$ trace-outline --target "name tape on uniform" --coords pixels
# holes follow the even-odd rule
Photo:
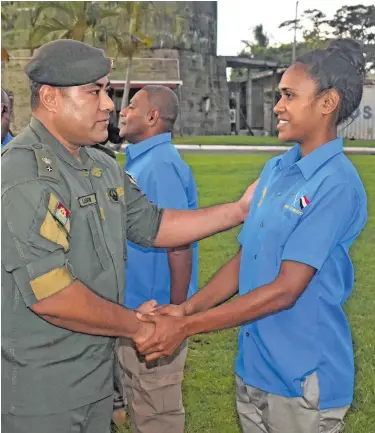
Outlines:
[[[78,197],[78,202],[81,208],[89,205],[97,204],[96,194],[94,192],[93,194],[85,195],[87,196]]]

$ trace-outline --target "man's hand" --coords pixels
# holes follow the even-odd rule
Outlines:
[[[140,321],[139,327],[135,334],[131,336],[136,345],[140,345],[145,343],[146,342],[151,338],[155,331],[155,324],[151,322],[148,323],[144,321]],[[137,314],[138,319],[139,318],[143,316],[142,315],[138,313]]]
[[[141,342],[136,342],[137,349],[141,354],[146,355],[146,361],[151,361],[160,357],[171,355],[187,337],[185,326],[186,318],[184,317],[162,316],[148,315],[144,315],[137,313],[137,318],[142,321],[143,325],[151,325],[155,327],[155,331],[151,337],[147,341]]]
[[[186,315],[187,315],[185,308],[183,304],[178,305],[174,305],[170,304],[171,305],[166,305],[160,306],[152,310],[152,315],[167,315],[177,317],[182,317]]]
[[[149,314],[153,312],[157,306],[158,305],[156,300],[149,300],[140,305],[135,311],[144,314]]]
[[[243,220],[245,220],[249,212],[250,206],[254,193],[259,181],[259,177],[254,183],[249,186],[242,197],[238,202],[243,213]]]

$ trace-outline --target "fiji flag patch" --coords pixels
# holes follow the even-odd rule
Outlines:
[[[51,192],[50,194],[48,208],[49,211],[60,224],[63,225],[68,233],[70,232],[70,214],[71,214],[70,210],[66,207],[65,207],[63,203],[59,201],[57,197]]]
[[[310,202],[307,197],[308,196],[304,195],[300,198],[300,208],[303,209],[310,204]]]
[[[55,210],[54,215],[59,222],[63,225],[65,226],[69,220],[70,212],[61,202],[58,202]]]

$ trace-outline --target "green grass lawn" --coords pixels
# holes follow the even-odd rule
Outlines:
[[[354,291],[345,308],[351,324],[355,349],[356,377],[354,404],[346,419],[345,433],[375,433],[375,299],[373,285],[375,273],[375,156],[353,156],[351,159],[359,171],[367,190],[369,206],[369,219],[366,228],[351,250],[356,272]],[[240,433],[235,407],[235,396],[233,368],[237,345],[237,329],[200,335],[190,338],[189,352],[184,383],[184,400],[186,411],[186,433]],[[239,197],[247,185],[257,178],[263,165],[272,156],[268,155],[202,155],[190,154],[183,157],[193,169],[199,192],[200,207],[220,202],[231,201]],[[217,269],[234,254],[238,247],[236,240],[239,228],[215,236],[200,243],[200,268],[199,279],[200,287],[206,283]],[[124,433],[130,431],[124,426],[119,432]]]
[[[227,135],[229,136],[192,136],[176,137],[172,140],[174,144],[190,144],[213,145],[258,145],[256,146],[265,145],[288,145],[288,143],[283,143],[279,141],[277,137],[260,137]],[[345,140],[345,146],[352,147],[375,147],[375,140]]]

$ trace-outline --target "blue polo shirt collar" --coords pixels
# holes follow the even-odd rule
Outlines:
[[[317,170],[330,159],[343,151],[343,138],[337,138],[319,147],[309,154],[302,158],[300,158],[300,147],[299,143],[275,161],[275,166],[278,164],[281,170],[285,170],[295,166],[298,168],[306,180],[310,179]]]
[[[126,151],[127,158],[134,159],[143,154],[149,150],[160,144],[166,143],[167,142],[171,142],[171,133],[165,133],[159,134],[143,141],[135,144],[131,144],[127,146]]]

